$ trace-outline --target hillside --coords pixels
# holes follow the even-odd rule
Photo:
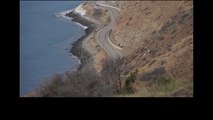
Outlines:
[[[123,50],[125,57],[121,67],[122,73],[123,75],[127,75],[131,71],[137,69],[139,70],[137,79],[139,84],[151,80],[155,80],[163,76],[169,78],[176,80],[181,82],[183,86],[186,82],[190,87],[191,91],[186,93],[192,95],[193,73],[193,1],[140,1],[142,2],[134,1],[126,1],[121,3],[122,5],[122,9],[118,18],[112,31],[111,38],[113,43],[123,48]],[[185,91],[183,90],[182,91],[184,97]],[[182,88],[187,89],[189,88]]]
[[[193,96],[193,1],[106,1],[101,3],[104,4],[119,8],[119,13],[115,20],[115,21],[109,35],[106,34],[112,43],[113,44],[123,49],[122,51],[123,57],[120,59],[112,59],[97,41],[95,35],[110,23],[110,12],[104,7],[96,6],[95,2],[87,1],[81,5],[77,9],[83,16],[97,24],[89,33],[89,34],[76,43],[73,48],[77,48],[77,55],[83,64],[80,70],[69,73],[68,71],[65,78],[61,76],[53,76],[53,81],[43,86],[33,96],[95,96],[132,97],[189,97]],[[101,40],[105,40],[103,36]]]

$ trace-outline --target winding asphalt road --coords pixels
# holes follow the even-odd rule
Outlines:
[[[109,34],[110,33],[114,23],[115,23],[115,19],[117,16],[119,12],[119,9],[112,6],[107,5],[98,3],[97,1],[96,4],[96,8],[98,7],[105,10],[109,10],[108,11],[110,15],[110,23],[106,26],[104,27],[96,33],[95,38],[98,44],[107,52],[108,56],[114,59],[121,58],[123,56],[122,53],[122,48],[119,47],[115,45],[110,41]]]

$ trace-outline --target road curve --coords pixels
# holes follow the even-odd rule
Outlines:
[[[95,38],[98,44],[107,52],[108,56],[114,59],[121,58],[123,56],[122,53],[122,48],[119,47],[115,45],[110,41],[109,34],[111,30],[113,25],[115,22],[115,18],[117,17],[119,10],[119,9],[112,6],[102,4],[98,3],[96,3],[96,8],[98,7],[102,9],[108,10],[108,11],[110,15],[110,23],[106,26],[100,30],[96,32]]]

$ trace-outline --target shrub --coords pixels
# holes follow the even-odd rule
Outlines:
[[[103,64],[103,68],[101,72],[101,74],[102,80],[106,81],[109,85],[110,84],[111,87],[112,85],[114,93],[119,93],[121,88],[120,72],[121,74],[120,65],[122,60],[118,58],[119,59],[114,60],[110,59],[105,60],[105,63]]]
[[[147,87],[147,90],[149,94],[149,96],[153,96],[157,97],[162,96],[178,96],[179,93],[179,96],[181,96],[180,94],[184,93],[182,91],[184,90],[185,93],[183,94],[191,94],[189,90],[184,89],[188,87],[184,87],[189,84],[185,84],[179,80],[178,82],[178,80],[174,80],[170,78],[161,77],[161,78],[154,80],[150,81]],[[180,91],[182,92],[179,92]]]
[[[121,93],[124,94],[130,94],[134,93],[134,90],[132,84],[135,82],[136,78],[136,77],[138,70],[134,70],[136,71],[130,73],[130,75],[126,78],[124,86],[122,89]]]
[[[107,60],[106,60],[103,66],[103,70],[101,71],[101,75],[97,74],[95,69],[93,68],[87,68],[76,70],[78,71],[67,72],[62,75],[63,74],[57,74],[52,77],[48,82],[44,83],[41,87],[36,90],[36,95],[33,97],[100,97],[105,96],[103,97],[111,96],[115,93],[119,93],[120,89],[121,89],[120,72],[120,59],[114,60],[109,59]]]
[[[65,75],[56,75],[52,77],[50,81],[41,86],[37,91],[37,96],[40,97],[96,97],[107,96],[111,96],[113,92],[111,86],[110,86],[100,79],[100,78],[95,71],[96,70],[92,70],[86,69],[87,70],[74,71],[70,73],[66,73]]]

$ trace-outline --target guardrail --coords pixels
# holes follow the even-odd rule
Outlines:
[[[123,49],[115,45],[111,42],[110,37],[109,37],[112,31],[111,29],[109,32],[108,39],[111,44],[116,48],[122,50],[123,50]]]

